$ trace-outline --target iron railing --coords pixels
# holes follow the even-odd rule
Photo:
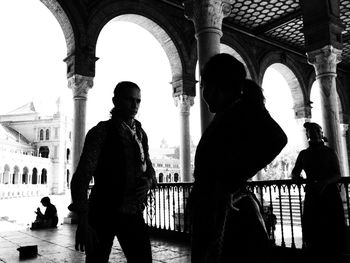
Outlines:
[[[272,243],[279,247],[299,248],[303,248],[302,235],[302,227],[301,218],[303,210],[303,202],[305,194],[304,190],[306,181],[303,180],[296,182],[289,180],[276,180],[272,181],[253,181],[248,183],[247,187],[254,193],[262,205],[264,218]],[[148,205],[144,212],[145,221],[153,231],[157,231],[175,233],[188,237],[190,233],[189,224],[189,216],[186,212],[187,199],[191,190],[192,183],[159,183],[157,187],[151,191],[148,201]],[[339,183],[339,187],[343,200],[346,222],[347,226],[350,227],[350,209],[349,190],[350,178],[342,178]]]

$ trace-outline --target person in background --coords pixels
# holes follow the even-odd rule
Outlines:
[[[339,262],[341,254],[345,248],[346,238],[345,234],[346,230],[343,206],[341,196],[338,188],[337,183],[341,177],[339,162],[336,152],[331,148],[325,145],[327,139],[323,136],[323,132],[321,126],[314,122],[306,122],[304,126],[309,143],[309,147],[303,150],[299,153],[294,167],[292,170],[292,179],[296,181],[301,180],[301,171],[304,170],[306,175],[306,179],[305,196],[302,220],[303,238],[304,245],[310,257],[310,262]]]
[[[233,262],[268,262],[268,250],[270,244],[257,199],[252,192],[246,188],[247,181],[268,164],[277,156],[287,143],[287,137],[281,128],[272,118],[264,106],[264,98],[261,88],[251,80],[246,79],[246,72],[243,64],[229,54],[217,54],[210,58],[204,67],[201,76],[201,84],[203,88],[203,96],[211,112],[216,115],[204,132],[197,147],[195,157],[194,184],[190,194],[188,208],[191,215],[191,230],[192,238],[191,245],[192,253],[191,257],[192,263]]]
[[[57,227],[58,221],[57,210],[55,206],[51,202],[49,197],[43,197],[41,200],[41,204],[45,207],[46,207],[44,214],[43,214],[38,206],[37,211],[35,211],[36,215],[36,220],[32,223],[31,230],[48,228],[52,228]]]
[[[114,239],[116,235],[128,263],[134,263],[138,262],[151,263],[152,257],[150,241],[147,226],[144,221],[143,211],[149,190],[155,187],[156,183],[155,173],[149,156],[147,135],[141,126],[140,122],[135,119],[141,100],[141,91],[137,84],[129,81],[122,81],[117,84],[114,90],[113,102],[114,107],[111,111],[111,118],[106,121],[101,121],[87,133],[82,153],[77,168],[72,177],[71,186],[72,203],[69,208],[78,215],[78,225],[76,233],[76,250],[86,251],[86,263],[107,263],[109,258]],[[94,178],[94,184],[88,199],[88,187],[92,178]]]

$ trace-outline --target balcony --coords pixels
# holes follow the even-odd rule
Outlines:
[[[187,198],[192,187],[192,183],[160,183],[149,198],[147,207],[144,212],[145,219],[151,230],[151,240],[154,262],[190,263],[190,230],[188,226],[188,215],[185,210]],[[303,262],[304,254],[302,243],[302,228],[300,218],[302,213],[305,182],[293,183],[289,180],[269,181],[249,182],[248,186],[260,200],[264,208],[273,206],[273,212],[276,216],[277,222],[275,229],[270,231],[270,238],[274,246],[272,253],[273,259],[270,263],[285,262]],[[0,262],[20,262],[17,247],[31,245],[38,245],[39,256],[29,262],[84,262],[84,254],[74,250],[74,238],[76,225],[64,224],[55,229],[32,231],[25,229],[13,229],[9,226],[5,232],[0,232]],[[346,217],[346,223],[349,229],[350,222],[349,211],[349,188],[350,178],[342,178],[339,188],[344,199],[344,206]],[[124,262],[123,252],[115,238],[110,260],[118,262]],[[349,254],[346,254],[343,262],[350,262]],[[269,217],[266,217],[267,223]]]
[[[289,180],[277,180],[275,181],[259,181],[249,182],[247,187],[253,191],[262,204],[264,213],[263,214],[271,242],[276,251],[284,251],[283,254],[292,252],[295,256],[303,253],[303,243],[301,217],[303,210],[303,202],[305,194],[305,180],[296,183]],[[148,205],[144,212],[144,216],[147,223],[150,227],[153,234],[184,240],[189,240],[190,236],[190,231],[188,223],[189,218],[185,209],[187,201],[192,185],[191,183],[160,183],[153,191],[148,200]],[[338,185],[343,199],[346,224],[349,230],[350,222],[350,213],[349,188],[350,178],[342,178]],[[275,218],[275,223],[271,214],[271,210]]]

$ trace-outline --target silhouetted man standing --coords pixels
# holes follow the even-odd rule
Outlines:
[[[76,250],[86,251],[86,262],[104,263],[108,261],[115,235],[119,242],[129,263],[136,262],[152,262],[151,247],[147,227],[144,221],[142,213],[147,196],[148,190],[156,185],[155,172],[149,157],[147,136],[140,123],[135,119],[141,100],[140,88],[134,82],[124,81],[118,83],[114,91],[113,103],[114,107],[111,112],[111,119],[100,122],[87,133],[82,154],[77,169],[74,174],[71,183],[72,202],[71,209],[77,213],[79,220],[76,235]],[[88,200],[87,196],[89,181],[94,177],[94,185]]]

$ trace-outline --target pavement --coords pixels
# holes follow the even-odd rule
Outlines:
[[[62,224],[53,229],[39,230],[30,230],[29,227],[16,229],[13,223],[7,222],[2,222],[2,227],[0,233],[0,262],[13,263],[19,262],[32,263],[65,263],[76,263],[85,262],[85,256],[83,252],[76,251],[74,247],[74,242],[76,225],[68,224]],[[190,262],[190,249],[188,245],[178,242],[171,242],[156,238],[151,238],[152,251],[153,257],[153,262],[174,263],[186,263]],[[38,255],[32,258],[23,260],[19,258],[19,254],[18,247],[37,245],[38,249]],[[123,253],[116,238],[115,238],[109,262],[127,262]]]

